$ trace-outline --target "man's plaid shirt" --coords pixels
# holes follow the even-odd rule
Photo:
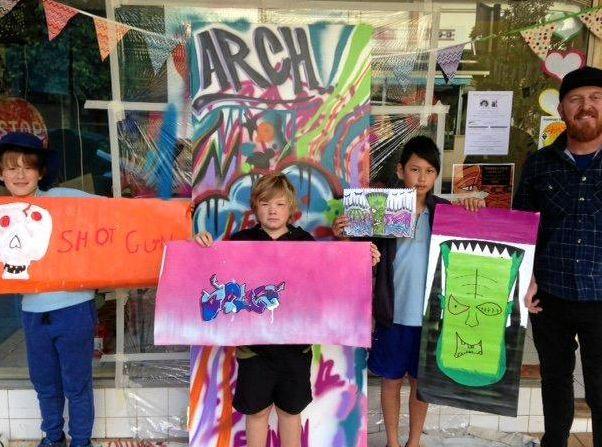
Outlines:
[[[527,159],[514,200],[514,208],[521,210],[538,211],[542,214],[535,258],[534,273],[539,289],[560,298],[581,301],[602,301],[602,151],[598,152],[587,169],[581,172],[565,150],[567,146],[566,134],[562,133],[554,143],[533,154]]]

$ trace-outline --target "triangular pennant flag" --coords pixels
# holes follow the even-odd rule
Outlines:
[[[591,32],[599,38],[602,38],[602,9],[598,9],[596,10],[587,12],[579,15],[580,20],[584,23]]]
[[[7,14],[15,7],[19,0],[0,0],[0,18],[6,15]]]
[[[188,81],[188,70],[187,53],[187,49],[185,43],[179,43],[173,51],[173,59],[174,65],[179,74],[184,81]]]
[[[178,45],[178,41],[174,39],[148,33],[143,34],[147,44],[148,54],[155,74],[157,74],[169,56],[176,45]]]
[[[46,18],[48,33],[48,37],[50,41],[59,35],[72,17],[78,13],[77,9],[65,5],[51,0],[44,0],[43,5]]]
[[[105,19],[94,17],[94,21],[101,58],[104,61],[111,52],[113,51],[124,36],[130,29],[127,25],[111,22]]]
[[[437,53],[437,62],[444,76],[446,83],[452,82],[454,78],[461,60],[465,45],[465,43],[453,46],[439,49]]]
[[[417,58],[418,52],[413,52],[411,53],[405,54],[395,58],[391,62],[394,64],[392,70],[396,80],[404,88],[408,83],[410,79],[410,74],[414,68]]]
[[[539,27],[527,29],[520,32],[526,42],[532,50],[540,59],[545,60],[549,49],[552,36],[557,27],[557,23],[550,23]]]

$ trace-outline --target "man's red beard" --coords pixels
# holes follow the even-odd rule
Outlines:
[[[567,130],[567,135],[574,140],[581,142],[589,142],[599,137],[602,133],[602,123],[599,119],[597,111],[594,109],[587,111],[581,111],[575,115],[573,119],[566,120]],[[578,123],[577,120],[585,116],[591,116],[595,121],[594,125],[588,122],[584,123]]]

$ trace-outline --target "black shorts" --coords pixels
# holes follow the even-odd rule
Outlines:
[[[233,402],[234,408],[240,413],[249,415],[257,413],[274,404],[282,410],[290,414],[299,414],[312,400],[310,376],[312,354],[311,348],[305,353],[287,353],[283,355],[261,354],[245,359],[237,358],[238,366],[238,375]]]

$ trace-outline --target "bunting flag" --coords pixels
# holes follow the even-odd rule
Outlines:
[[[101,58],[104,61],[107,57],[116,47],[125,35],[131,28],[126,25],[112,22],[102,18],[94,17],[94,21]]]
[[[464,50],[465,44],[460,44],[453,46],[439,49],[437,53],[437,63],[439,66],[445,79],[446,83],[452,82],[456,74]]]
[[[580,14],[578,17],[597,38],[602,38],[602,9],[595,9],[597,10],[590,11],[586,13]]]
[[[46,18],[48,33],[48,39],[51,41],[60,34],[71,18],[77,14],[79,10],[51,0],[43,0],[43,5]]]
[[[553,33],[557,30],[556,29],[559,23],[555,22],[536,27],[523,30],[520,32],[526,42],[532,50],[540,59],[545,60],[548,52]]]
[[[188,69],[187,52],[187,48],[185,43],[181,42],[182,43],[177,44],[173,51],[173,60],[176,70],[184,81],[188,81]]]
[[[0,18],[4,16],[10,12],[15,6],[17,4],[19,0],[0,0]]]
[[[410,74],[414,68],[418,55],[417,51],[412,53],[406,54],[394,58],[392,62],[394,63],[393,69],[393,73],[397,81],[401,86],[405,87],[409,82],[410,78]]]
[[[148,33],[150,34],[143,34],[147,44],[148,54],[155,74],[157,74],[171,53],[178,44],[178,40]]]

